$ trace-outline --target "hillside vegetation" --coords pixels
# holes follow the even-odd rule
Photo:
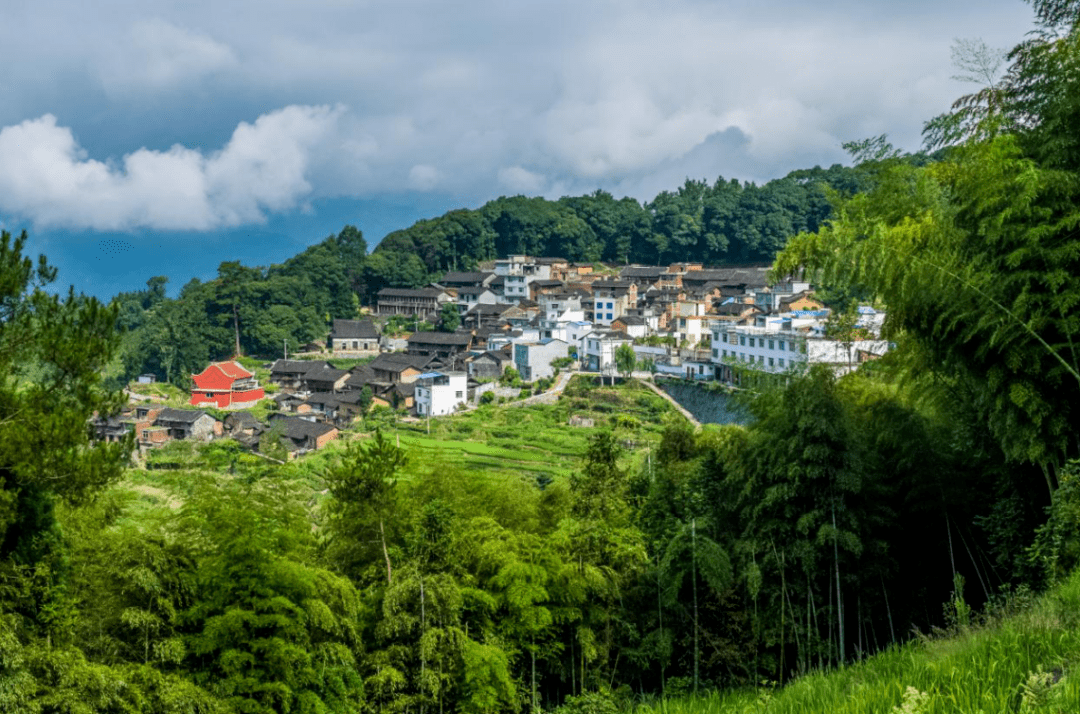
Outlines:
[[[634,711],[661,714],[834,714],[877,712],[901,714],[957,714],[1003,712],[1062,714],[1080,709],[1080,571],[1039,599],[1017,598],[1003,601],[976,625],[955,622],[951,632],[915,639],[837,671],[809,673],[780,690],[769,686],[754,690],[719,692],[704,696],[676,698],[658,704],[638,706]]]

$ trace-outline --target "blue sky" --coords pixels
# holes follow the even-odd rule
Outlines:
[[[259,266],[279,262],[349,223],[359,226],[372,247],[389,231],[458,206],[475,207],[494,197],[519,193],[556,197],[600,189],[645,200],[690,178],[766,181],[797,168],[844,162],[841,142],[887,132],[898,146],[916,150],[922,123],[971,87],[951,78],[950,47],[956,38],[980,38],[993,47],[1010,48],[1031,28],[1031,8],[1018,0],[863,2],[581,0],[437,2],[433,0],[297,0],[146,2],[41,0],[5,9],[0,38],[6,57],[0,89],[0,224],[9,231],[29,230],[32,251],[45,253],[60,270],[60,283],[103,298],[142,286],[150,275],[168,275],[172,293],[193,277],[209,279],[223,259]]]

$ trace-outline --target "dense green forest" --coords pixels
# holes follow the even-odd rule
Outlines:
[[[556,406],[483,409],[434,424],[431,437],[383,412],[364,420],[365,437],[346,439],[324,457],[277,466],[224,441],[168,455],[184,468],[148,471],[128,465],[129,444],[96,443],[86,425],[92,415],[117,410],[121,397],[105,379],[134,339],[172,376],[232,346],[237,323],[243,348],[289,338],[259,316],[275,313],[302,326],[354,308],[372,278],[361,235],[352,228],[267,271],[224,263],[218,280],[186,285],[178,301],[165,298],[161,279],[105,307],[94,299],[45,293],[56,272],[23,256],[25,236],[0,240],[0,665],[0,710],[36,714],[110,712],[612,712],[652,698],[816,677],[820,671],[868,672],[859,660],[939,627],[970,632],[984,606],[1018,607],[1080,566],[1080,445],[1075,424],[1080,395],[1080,84],[1080,6],[1073,0],[1035,1],[1040,30],[1012,52],[1008,72],[927,125],[933,164],[896,155],[883,139],[857,145],[859,191],[831,196],[832,219],[796,226],[776,261],[781,274],[799,270],[836,290],[880,300],[889,308],[885,329],[898,348],[845,378],[819,368],[744,397],[749,423],[694,430],[635,382],[604,387],[578,376]],[[874,700],[876,710],[970,712],[987,702],[957,695],[954,669],[918,680],[932,698],[924,707],[898,688]],[[1058,657],[1041,665],[1072,673],[1080,662],[1075,611],[1034,611],[1058,633],[1047,646],[1015,632],[1026,657]],[[1001,681],[1000,711],[1064,711],[1024,703],[1030,680]],[[574,464],[567,473],[537,479],[538,444]],[[503,225],[516,250],[557,249],[520,226]],[[471,461],[426,457],[440,439],[454,440]],[[565,424],[584,410],[598,419],[586,438]],[[443,270],[411,244],[421,272]],[[871,676],[852,674],[844,686],[863,693]],[[757,696],[748,710],[770,712],[769,696]],[[914,660],[893,650],[881,663]],[[990,664],[1004,649],[976,654]]]

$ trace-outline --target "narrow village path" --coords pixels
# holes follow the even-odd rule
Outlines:
[[[555,384],[547,391],[541,394],[532,396],[513,402],[506,404],[506,406],[528,406],[538,404],[554,404],[557,400],[571,379],[578,372],[568,371],[562,371],[559,375]]]
[[[674,398],[658,387],[650,380],[638,379],[638,381],[672,404],[696,429],[700,429],[702,426],[690,412],[677,402]]]

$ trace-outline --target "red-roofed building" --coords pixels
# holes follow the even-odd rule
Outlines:
[[[190,401],[193,406],[211,405],[220,408],[243,407],[249,406],[265,397],[265,392],[258,384],[253,374],[234,361],[211,363],[202,373],[192,376],[195,384]]]

